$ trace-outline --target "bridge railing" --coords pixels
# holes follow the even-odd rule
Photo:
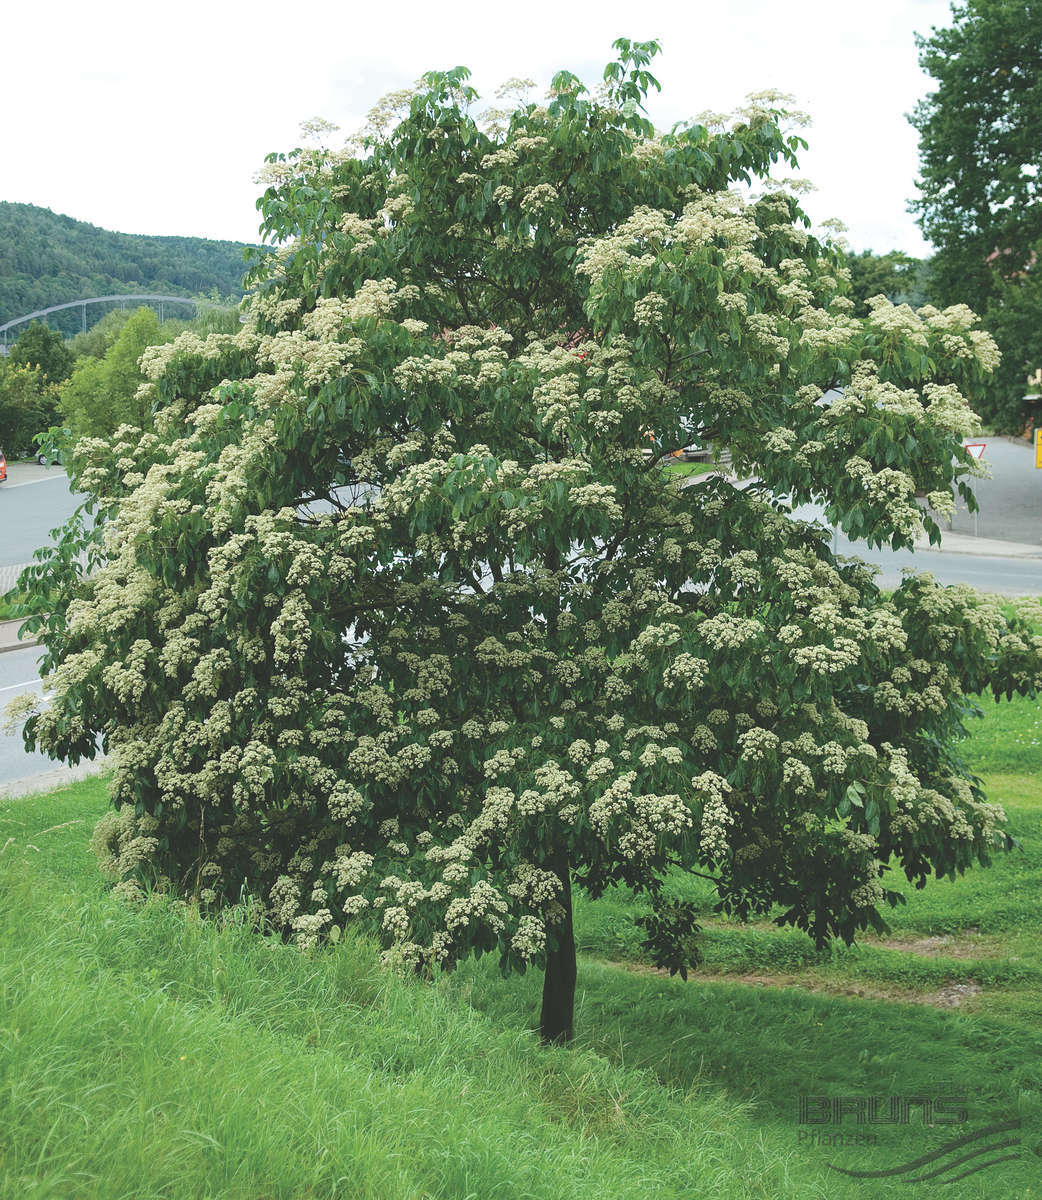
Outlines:
[[[19,325],[48,315],[53,313],[78,307],[82,309],[82,332],[86,333],[86,306],[101,303],[117,302],[124,304],[129,302],[146,303],[156,303],[159,307],[160,320],[163,320],[163,306],[167,303],[187,304],[195,307],[204,302],[190,297],[140,293],[136,294],[112,295],[88,298],[60,303],[16,318],[0,325],[0,332],[3,336],[3,346],[7,347],[8,331]]]

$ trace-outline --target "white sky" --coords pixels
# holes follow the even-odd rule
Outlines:
[[[489,0],[398,0],[394,3],[350,0],[183,0],[163,6],[140,0],[46,0],[36,5],[0,2],[0,200],[33,203],[117,231],[257,240],[256,174],[266,153],[296,146],[300,121],[319,115],[352,132],[382,93],[410,84],[425,70],[465,64],[473,70],[472,82],[491,103],[499,82],[524,75],[543,85],[563,66],[596,85],[617,36],[661,40],[664,52],[651,67],[664,87],[648,109],[659,128],[708,110],[729,110],[751,91],[771,87],[790,92],[812,119],[802,171],[818,188],[804,202],[815,221],[837,216],[847,224],[853,249],[928,251],[906,207],[915,190],[918,137],[904,117],[931,86],[919,69],[913,35],[950,22],[948,0],[789,0],[691,0],[635,4],[606,0],[595,7],[548,0],[511,4]]]

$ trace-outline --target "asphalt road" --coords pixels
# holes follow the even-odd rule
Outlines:
[[[884,588],[891,589],[900,584],[904,567],[931,573],[939,584],[946,585],[966,583],[982,591],[1009,596],[1042,596],[1042,558],[1000,557],[986,557],[963,553],[956,554],[933,550],[907,551],[875,550],[862,543],[853,543],[841,534],[837,540],[837,552],[841,555],[856,556],[880,567],[879,582]]]
[[[985,442],[985,449],[982,461],[991,468],[992,478],[973,480],[971,485],[981,506],[975,521],[960,498],[951,529],[958,533],[1042,546],[1042,470],[1034,468],[1034,446],[1024,441],[982,436],[967,441]]]
[[[57,466],[41,467],[35,464],[11,463],[8,468],[8,481],[0,485],[0,567],[26,564],[32,560],[33,551],[50,540],[50,531],[64,523],[77,507],[80,499],[70,492],[68,480],[63,469]]]
[[[0,654],[0,713],[12,699],[30,692],[40,693],[42,689],[37,664],[42,652],[38,646]],[[42,754],[25,752],[20,732],[8,733],[3,731],[4,721],[0,715],[0,784],[48,770],[56,765],[55,761]]]

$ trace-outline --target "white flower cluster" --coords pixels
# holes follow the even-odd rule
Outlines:
[[[544,951],[546,943],[546,933],[544,923],[534,916],[527,915],[521,917],[518,922],[517,928],[511,940],[511,946],[520,955],[522,959],[531,960],[537,957]]]
[[[755,726],[740,735],[738,741],[741,751],[741,757],[747,761],[757,761],[762,762],[776,754],[779,744],[779,739],[776,734],[769,730]]]
[[[705,620],[698,626],[699,635],[707,644],[715,649],[738,649],[764,633],[763,625],[755,619],[742,617],[726,613],[721,613],[716,616]]]
[[[496,934],[504,928],[502,915],[508,911],[508,905],[496,889],[491,886],[487,880],[481,879],[474,884],[466,897],[458,897],[449,903],[445,916],[445,925],[450,933],[454,933],[477,922],[484,924]]]
[[[719,859],[725,856],[729,848],[728,831],[735,823],[734,816],[729,809],[726,800],[732,789],[725,779],[712,771],[706,771],[691,781],[695,794],[704,797],[700,830],[700,844],[703,852],[708,857]]]
[[[926,423],[944,432],[960,437],[974,436],[980,429],[980,419],[972,411],[955,385],[942,385],[931,383],[924,385],[923,395],[927,402],[925,417]]]
[[[534,214],[538,213],[544,208],[553,203],[558,197],[557,189],[547,183],[541,183],[526,190],[521,201],[521,207],[524,211]]]
[[[521,863],[515,871],[513,878],[506,888],[507,892],[521,902],[542,909],[557,901],[561,888],[561,881],[553,872],[542,869],[530,863]]]
[[[96,825],[91,840],[91,847],[97,857],[101,873],[113,881],[122,880],[151,859],[158,846],[158,839],[154,836],[160,824],[150,815],[137,816],[133,805],[123,803],[117,811],[108,811]]]
[[[636,304],[634,308],[634,318],[637,325],[653,329],[662,329],[664,325],[664,318],[666,307],[666,301],[660,294],[652,292],[643,296]],[[742,296],[743,307],[745,302]]]
[[[613,234],[589,240],[580,246],[575,269],[594,280],[611,271],[617,270],[629,275],[655,263],[655,252],[671,235],[670,222],[667,214],[648,207],[638,207],[629,218],[621,222]]]

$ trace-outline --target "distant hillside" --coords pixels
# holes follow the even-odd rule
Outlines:
[[[244,243],[175,236],[155,237],[111,232],[34,205],[0,202],[0,324],[38,309],[66,301],[101,295],[144,292],[191,296],[210,293],[215,287],[220,297],[241,296]],[[81,316],[78,310],[53,315],[47,322],[68,335],[79,331]],[[103,316],[105,305],[87,309],[89,324]]]

